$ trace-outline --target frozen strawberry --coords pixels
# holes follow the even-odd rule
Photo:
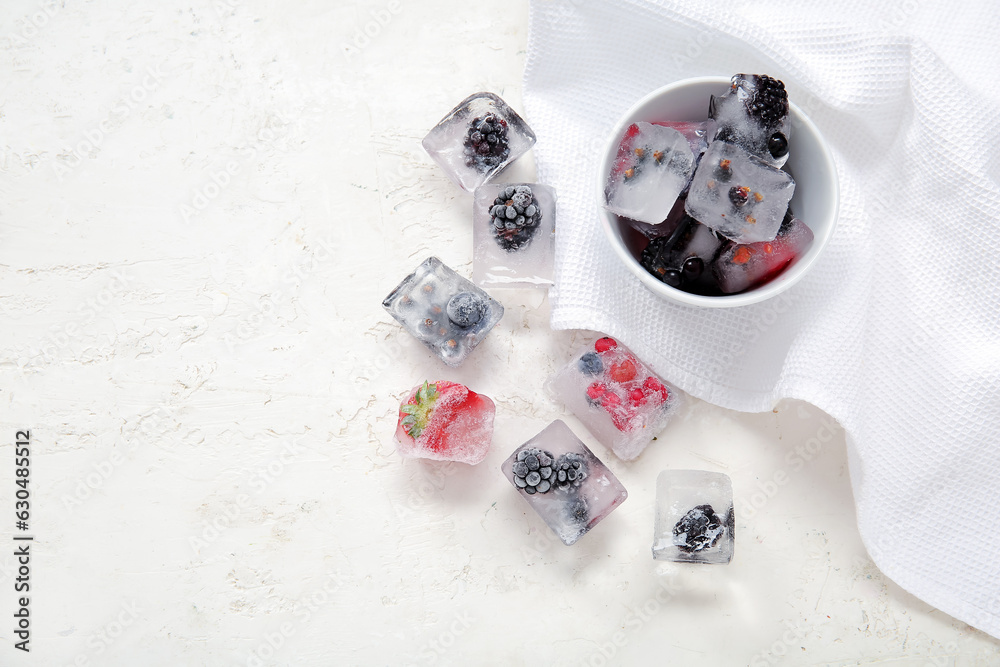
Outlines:
[[[492,438],[495,407],[493,401],[486,396],[473,392],[463,385],[447,381],[426,382],[413,389],[400,406],[396,434],[397,449],[403,456],[477,464],[487,456]]]

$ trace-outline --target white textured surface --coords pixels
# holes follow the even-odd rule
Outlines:
[[[534,3],[526,80],[526,108],[540,140],[536,146],[540,177],[558,189],[563,204],[557,247],[552,326],[603,330],[621,339],[664,376],[700,398],[737,410],[767,410],[783,397],[808,401],[835,417],[846,431],[860,531],[869,554],[888,576],[921,599],[1000,638],[1000,351],[997,343],[1000,267],[994,239],[1000,228],[996,151],[1000,146],[994,77],[977,78],[983,54],[954,51],[960,40],[975,32],[1000,37],[992,3],[974,3],[960,14],[910,1],[873,8],[868,2],[696,4],[619,0],[612,2]],[[600,229],[592,183],[597,163],[594,151],[573,162],[564,157],[593,138],[605,136],[634,101],[666,83],[694,76],[740,73],[766,73],[785,81],[791,99],[819,126],[837,162],[841,196],[838,225],[822,257],[799,284],[769,301],[741,308],[702,310],[657,299],[616,258]],[[951,537],[970,513],[974,547],[963,548]],[[581,99],[592,100],[585,114],[576,113]]]
[[[549,307],[534,291],[495,292],[508,310],[499,326],[459,371],[449,371],[403,332],[379,306],[386,293],[431,251],[468,277],[472,266],[468,202],[422,151],[419,142],[430,126],[470,91],[493,89],[519,110],[528,8],[436,0],[424,3],[212,2],[127,4],[6,2],[1,20],[0,180],[0,508],[6,517],[0,537],[10,545],[14,431],[30,427],[33,438],[33,635],[30,656],[13,650],[8,629],[0,634],[0,665],[307,665],[580,664],[639,664],[660,656],[674,664],[997,664],[998,643],[926,606],[882,577],[865,555],[855,526],[842,437],[809,405],[785,402],[774,412],[745,416],[693,400],[654,446],[630,465],[613,458],[568,417],[567,421],[624,482],[631,498],[572,549],[557,543],[497,471],[511,450],[564,412],[541,395],[544,380],[587,336],[548,330]],[[656,474],[666,467],[715,469],[732,475],[737,503],[737,555],[729,568],[674,569],[652,563],[650,552]],[[440,377],[464,382],[496,399],[498,432],[488,460],[474,468],[401,460],[391,447],[397,400],[418,381]],[[13,611],[14,556],[0,554],[0,609]],[[388,19],[363,48],[343,49],[373,20],[373,11]],[[531,164],[519,164],[514,179],[531,180]]]

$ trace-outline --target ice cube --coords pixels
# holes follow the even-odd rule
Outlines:
[[[441,166],[452,181],[465,191],[472,192],[530,149],[537,139],[524,120],[497,95],[487,92],[480,92],[470,96],[460,103],[427,134],[421,143],[429,155]]]
[[[571,410],[600,442],[611,449],[622,460],[631,460],[638,456],[662,430],[677,411],[680,404],[679,390],[654,375],[639,359],[613,338],[606,337],[598,340],[579,354],[568,364],[552,376],[549,381],[550,390]]]
[[[717,129],[713,138],[737,144],[750,153],[773,166],[780,167],[787,161],[789,153],[788,142],[791,127],[787,95],[782,82],[765,75],[753,75],[737,74],[732,79],[730,90],[721,97],[711,96],[709,116],[717,122]]]
[[[501,318],[504,310],[502,305],[468,280],[462,277],[435,257],[430,257],[422,263],[384,299],[383,306],[406,330],[432,350],[446,365],[458,367]]]
[[[720,289],[725,293],[734,293],[742,291],[772,279],[789,264],[804,253],[813,242],[813,234],[809,227],[797,218],[788,218],[774,240],[742,245],[738,244],[731,245],[721,253],[713,268]]]
[[[474,249],[473,280],[477,285],[489,287],[546,287],[552,284],[554,253],[555,193],[545,185],[531,183],[499,184],[490,183],[476,189],[473,202]]]
[[[447,381],[426,382],[414,388],[400,405],[396,434],[397,450],[405,457],[455,461],[474,465],[479,463],[487,456],[492,440],[495,406],[492,400],[484,395],[473,392],[463,385]]]
[[[635,220],[652,224],[660,223],[667,217],[677,198],[687,185],[694,170],[695,158],[686,138],[675,129],[638,121],[628,127],[619,145],[616,160],[606,181],[605,194],[605,208],[613,213]]]
[[[717,129],[717,123],[713,120],[706,121],[673,121],[655,122],[654,125],[666,127],[674,129],[681,133],[688,142],[691,149],[696,158],[706,150],[709,142],[711,141]]]
[[[718,140],[710,144],[695,173],[686,199],[685,210],[692,217],[723,235],[739,243],[748,243],[773,240],[784,217],[796,185],[789,174],[770,166],[750,155],[739,146]]]
[[[698,470],[668,470],[660,473],[657,479],[654,531],[652,550],[653,559],[680,562],[718,564],[731,562],[734,550],[734,516],[731,479],[725,474]]]
[[[628,493],[615,476],[571,430],[562,420],[556,420],[516,450],[501,466],[503,474],[514,486],[564,544],[571,545],[595,526],[627,498]]]
[[[652,238],[642,253],[639,261],[652,275],[668,285],[693,293],[708,294],[716,294],[719,290],[712,268],[717,255],[728,243],[707,227],[689,216],[685,215],[670,236]]]

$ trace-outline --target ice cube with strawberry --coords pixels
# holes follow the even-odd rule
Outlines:
[[[574,358],[571,362],[552,376],[549,382],[550,389],[581,421],[602,444],[609,447],[622,460],[631,460],[638,456],[666,425],[676,412],[680,402],[679,390],[659,378],[631,352],[612,337],[603,337]]]
[[[462,384],[443,381],[426,382],[412,389],[400,405],[396,433],[397,450],[404,457],[463,462],[472,465],[480,463],[488,453],[492,440],[495,405],[489,397],[472,391]]]

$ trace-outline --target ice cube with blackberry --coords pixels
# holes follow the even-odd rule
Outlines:
[[[549,287],[552,283],[553,271],[555,220],[555,193],[550,187],[535,183],[520,183],[500,184],[488,183],[476,189],[473,204],[473,279],[476,284],[486,287]]]
[[[505,167],[529,150],[536,140],[534,133],[523,119],[497,95],[486,91],[471,95],[461,102],[424,137],[422,144],[426,151],[444,170],[450,179],[462,189],[471,192],[491,179]]]
[[[569,363],[554,374],[548,381],[548,389],[574,413],[594,436],[623,460],[635,459],[665,427],[677,412],[681,402],[679,390],[658,377],[630,351],[613,338],[603,337],[578,352]]]
[[[789,153],[788,142],[791,128],[788,97],[783,82],[766,75],[737,74],[732,79],[730,88],[723,96],[711,96],[708,116],[717,123],[717,128],[713,138],[735,144],[772,166],[781,167],[787,161]]]
[[[692,217],[721,235],[738,243],[749,243],[774,240],[783,220],[795,188],[795,182],[789,174],[771,166],[751,155],[739,145],[716,139],[710,144],[695,173],[685,203],[685,212]]]
[[[408,332],[427,346],[448,366],[458,367],[500,320],[504,311],[503,306],[470,281],[462,277],[434,256],[423,262],[394,289],[383,301],[383,306]]]
[[[657,224],[666,219],[679,195],[688,185],[695,166],[695,157],[686,137],[674,128],[638,121],[627,128],[620,142],[617,154],[605,184],[605,208],[612,213],[644,223]]]
[[[615,476],[572,431],[562,420],[556,420],[513,452],[501,467],[502,473],[520,494],[564,544],[571,545],[592,529],[627,498],[628,493]]]
[[[731,561],[734,551],[734,516],[731,480],[726,474],[699,470],[668,470],[660,473],[657,479],[652,555],[655,560],[711,564],[723,564]]]

